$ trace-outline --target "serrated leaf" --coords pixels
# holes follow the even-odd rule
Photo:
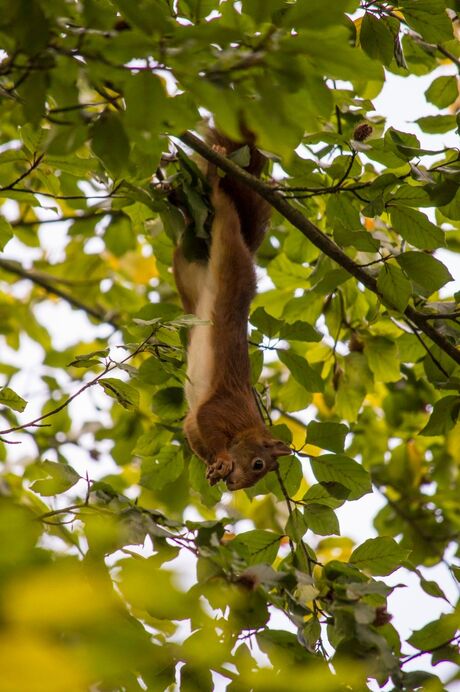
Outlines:
[[[393,538],[386,536],[367,540],[352,552],[349,562],[360,569],[368,571],[374,575],[387,575],[399,568],[409,555],[410,551],[402,548]]]
[[[414,251],[411,251],[400,254],[397,258],[399,264],[415,285],[422,287],[424,295],[427,297],[438,290],[447,283],[453,279],[449,271],[444,264],[431,255]]]
[[[304,518],[308,528],[318,535],[340,535],[339,523],[337,517],[332,509],[324,505],[312,503],[307,505],[304,509]]]
[[[382,296],[384,303],[389,305],[391,308],[396,309],[400,312],[404,312],[412,292],[411,285],[409,281],[398,267],[388,262],[381,268],[377,281],[377,287],[379,292]]]
[[[344,424],[333,422],[322,422],[312,421],[307,427],[307,443],[330,451],[339,453],[343,451],[346,437],[349,431],[348,427]]]
[[[11,226],[4,217],[0,216],[0,251],[2,251],[6,245],[13,237],[13,231]]]
[[[443,398],[435,403],[429,420],[426,426],[420,431],[419,435],[426,436],[443,435],[448,433],[456,424],[460,413],[460,396],[452,395]]]
[[[254,564],[263,563],[272,564],[275,559],[278,552],[281,536],[273,532],[262,530],[254,530],[240,534],[232,541],[231,545],[250,565]]]
[[[433,250],[446,245],[445,236],[443,231],[428,220],[425,214],[405,206],[391,206],[390,213],[391,222],[395,230],[406,240],[414,246],[420,249]]]
[[[4,387],[0,389],[0,406],[5,406],[19,412],[23,412],[28,402],[21,397],[9,387]]]
[[[35,475],[39,474],[43,474],[44,479],[36,480],[31,486],[32,490],[43,496],[50,496],[62,493],[66,491],[76,484],[81,477],[70,465],[45,460],[36,466],[38,467],[34,471]]]
[[[289,351],[278,349],[277,351],[280,361],[288,368],[295,380],[305,388],[308,392],[321,392],[324,388],[324,383],[318,373],[308,363],[306,359],[291,351]]]
[[[315,458],[311,460],[311,464],[314,475],[319,482],[333,482],[341,484],[350,490],[349,500],[355,500],[371,491],[371,480],[368,472],[359,464],[354,460],[344,455],[326,454]]]
[[[118,379],[112,378],[104,378],[99,380],[99,384],[103,387],[104,391],[111,397],[118,401],[124,408],[137,408],[139,405],[139,392],[132,386]]]

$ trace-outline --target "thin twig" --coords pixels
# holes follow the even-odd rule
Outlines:
[[[43,153],[38,156],[34,155],[33,160],[28,169],[15,180],[11,183],[5,186],[0,187],[0,192],[2,192],[15,189],[16,185],[27,177],[32,173],[34,169],[38,167],[44,156]]]
[[[142,351],[155,332],[152,331],[149,335],[134,351],[119,362],[114,362],[112,361],[106,364],[102,372],[82,386],[79,390],[69,397],[57,407],[46,413],[27,423],[4,430],[0,431],[0,435],[4,435],[19,431],[29,427],[36,426],[36,424],[58,413],[65,408],[75,399],[86,390],[98,383],[104,376],[129,360]]]

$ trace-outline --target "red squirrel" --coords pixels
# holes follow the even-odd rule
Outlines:
[[[250,304],[256,292],[256,280],[252,254],[262,242],[270,213],[270,206],[254,192],[229,177],[220,178],[216,167],[208,164],[207,174],[214,210],[209,257],[207,261],[187,261],[181,245],[176,249],[173,266],[176,283],[185,312],[194,314],[208,324],[194,326],[190,334],[187,355],[187,381],[185,389],[189,410],[184,425],[184,431],[192,449],[207,465],[207,478],[212,486],[223,478],[229,491],[252,486],[269,471],[276,469],[278,457],[292,453],[290,448],[282,442],[273,438],[263,421],[252,389],[247,337],[247,328]],[[214,150],[223,155],[244,146],[227,140],[217,133],[213,133]],[[251,160],[246,170],[259,176],[266,158],[250,143]]]

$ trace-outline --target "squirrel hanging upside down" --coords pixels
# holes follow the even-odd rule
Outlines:
[[[277,468],[277,458],[291,453],[290,447],[273,438],[263,421],[252,389],[247,337],[247,328],[250,304],[257,289],[252,255],[262,242],[270,213],[270,206],[254,192],[230,177],[220,178],[216,166],[209,164],[207,174],[214,214],[211,230],[211,247],[207,261],[187,260],[182,245],[176,249],[173,268],[177,287],[186,313],[192,313],[209,324],[193,326],[190,335],[187,354],[187,381],[185,391],[190,410],[184,424],[184,430],[192,450],[207,463],[207,478],[212,486],[223,478],[230,491],[251,486],[268,472]],[[224,155],[244,146],[227,140],[218,133],[213,133],[214,150]],[[250,143],[250,163],[245,169],[258,176],[261,172],[266,158]]]

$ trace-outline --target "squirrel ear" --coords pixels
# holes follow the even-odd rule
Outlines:
[[[290,455],[292,452],[291,448],[280,440],[272,440],[268,446],[270,447],[270,453],[275,457]]]

